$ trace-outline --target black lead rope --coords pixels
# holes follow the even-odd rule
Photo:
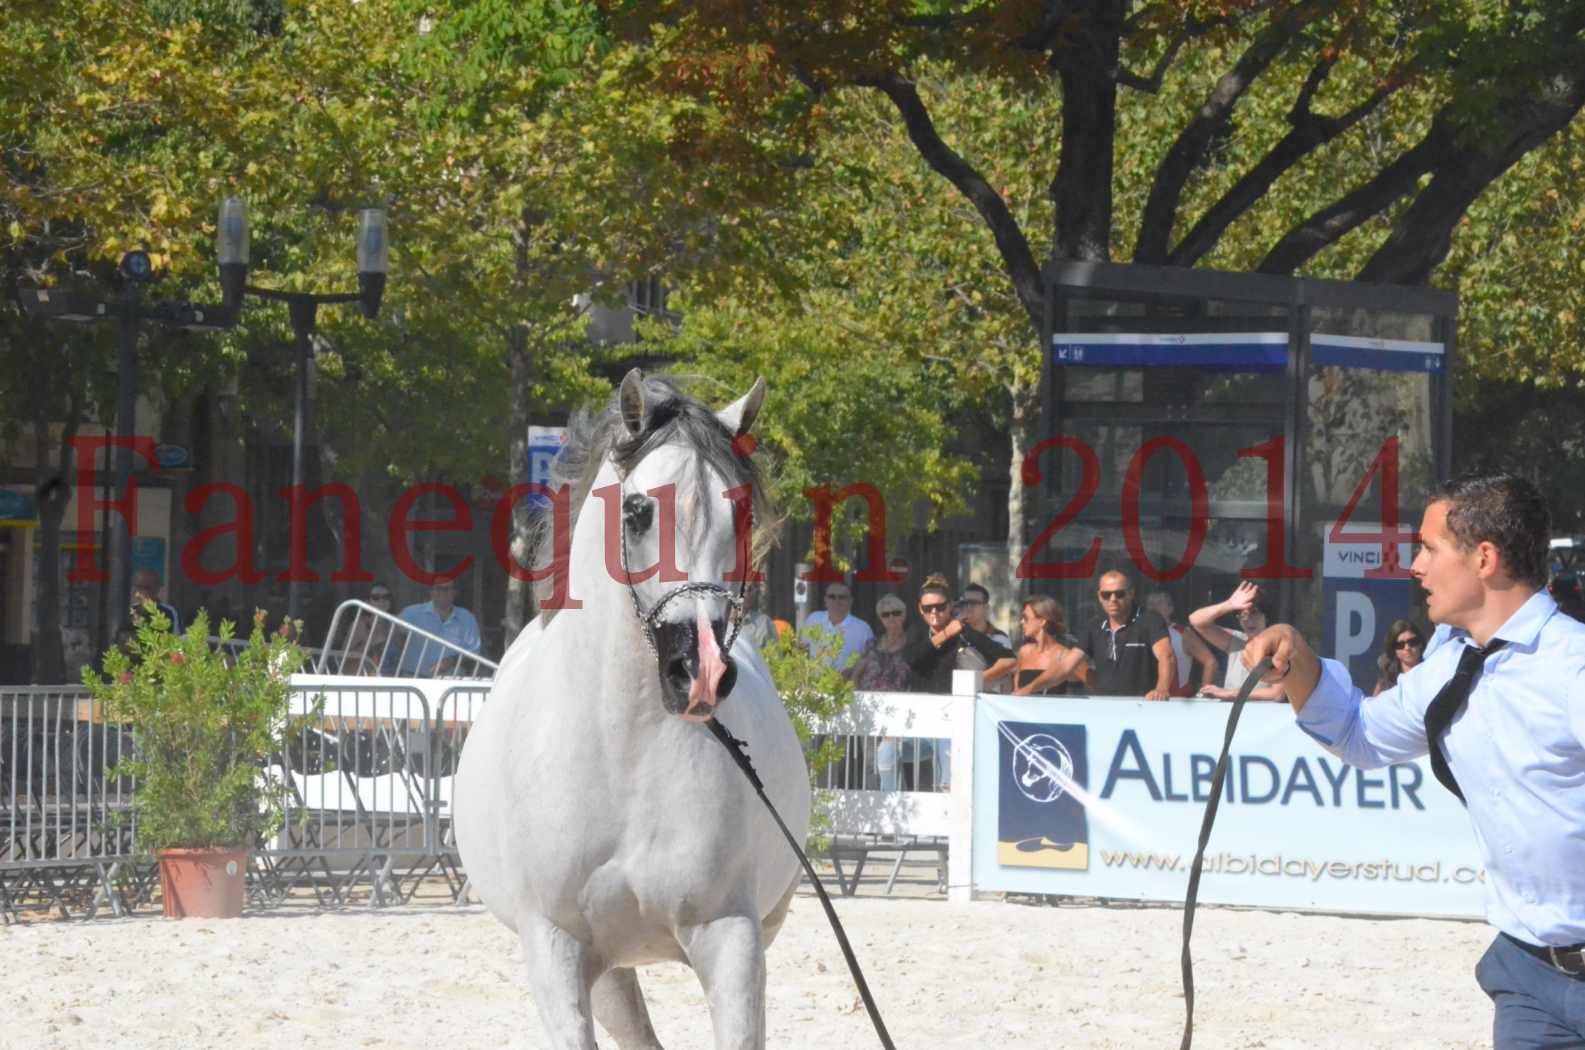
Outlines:
[[[765,793],[763,785],[744,750],[745,742],[735,739],[720,722],[713,718],[704,723],[725,748],[745,775],[797,856],[814,886],[881,1043],[885,1050],[895,1050],[849,942],[822,883],[799,842],[794,837]]]
[[[1251,693],[1273,666],[1269,658],[1256,665],[1245,680],[1228,716],[1222,749],[1213,774],[1210,796],[1204,812],[1195,855],[1192,861],[1185,900],[1181,961],[1186,1017],[1180,1050],[1191,1050],[1195,996],[1191,948],[1192,929],[1205,853],[1225,783],[1232,741],[1241,712]],[[762,783],[743,749],[744,742],[736,739],[714,718],[704,723],[741,769],[799,859],[814,886],[884,1050],[895,1050],[854,953],[822,883],[805,853],[765,793]]]
[[[1205,853],[1221,797],[1230,760],[1230,748],[1241,712],[1251,693],[1272,668],[1271,660],[1266,658],[1250,671],[1233,703],[1227,722],[1222,749],[1213,776],[1210,795],[1203,815],[1196,852],[1191,865],[1184,910],[1181,962],[1186,1014],[1185,1026],[1179,1050],[1190,1050],[1192,1043],[1195,994],[1190,943],[1199,885]]]

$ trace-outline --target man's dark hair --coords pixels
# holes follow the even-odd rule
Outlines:
[[[966,596],[972,593],[976,593],[988,602],[990,597],[988,589],[978,583],[972,582],[963,588],[963,594]]]
[[[1100,579],[1107,575],[1118,575],[1123,577],[1129,591],[1132,592],[1135,590],[1135,582],[1133,576],[1128,570],[1114,566],[1105,569],[1095,577],[1098,587]]]
[[[1514,474],[1504,472],[1492,474],[1466,474],[1438,486],[1431,494],[1430,502],[1448,502],[1447,522],[1449,530],[1460,545],[1467,550],[1482,542],[1490,542],[1497,548],[1507,572],[1514,580],[1540,588],[1547,583],[1551,526],[1549,510],[1541,493],[1531,482]]]

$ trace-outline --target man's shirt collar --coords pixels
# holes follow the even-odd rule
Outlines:
[[[1543,589],[1536,592],[1522,605],[1493,633],[1492,638],[1502,638],[1509,646],[1524,650],[1535,650],[1542,627],[1558,610],[1555,600]],[[1473,644],[1468,632],[1461,628],[1453,628],[1449,634],[1452,639],[1463,640],[1465,644]]]

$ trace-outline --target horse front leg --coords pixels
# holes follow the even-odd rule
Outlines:
[[[731,915],[680,931],[679,941],[690,964],[698,976],[709,1003],[717,1050],[765,1050],[765,1000],[766,974],[761,921],[753,915]]]
[[[541,916],[535,915],[518,919],[517,927],[525,952],[533,995],[552,1050],[597,1050],[591,1014],[590,992],[596,969],[587,946],[560,927]]]
[[[608,971],[593,983],[591,995],[594,1016],[616,1041],[619,1050],[663,1050],[653,1029],[635,971],[631,968],[621,968]]]

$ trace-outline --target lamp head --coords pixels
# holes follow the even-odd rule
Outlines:
[[[223,201],[220,208],[217,229],[216,255],[226,311],[234,318],[241,304],[250,258],[250,243],[245,201],[234,197]]]
[[[250,260],[249,232],[245,201],[240,198],[232,197],[223,201],[220,207],[217,225],[217,242],[216,246],[217,262],[222,266],[236,264],[247,266]]]
[[[362,313],[372,320],[378,313],[383,294],[388,266],[387,216],[384,209],[374,208],[362,210],[358,240],[357,257]]]
[[[357,258],[358,273],[388,273],[387,213],[383,208],[372,208],[361,211]]]

